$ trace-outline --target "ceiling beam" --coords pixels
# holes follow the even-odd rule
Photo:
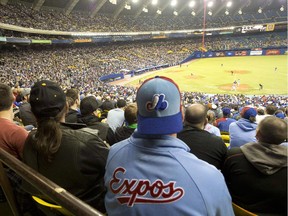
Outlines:
[[[103,6],[107,1],[108,0],[100,0],[99,4],[98,2],[97,4],[93,11],[92,11],[90,16],[91,18],[94,17]]]
[[[170,3],[168,0],[165,5],[161,8],[158,9],[162,12],[170,5]],[[159,15],[160,14],[156,14],[154,17],[155,20]]]
[[[0,2],[2,5],[6,5],[8,2],[8,0],[0,0]]]
[[[125,6],[128,2],[128,0],[126,0],[122,2],[117,8],[113,15],[113,18],[116,19],[123,10],[125,7]]]
[[[44,4],[45,0],[36,0],[33,2],[33,6],[32,6],[34,10],[39,11],[43,4]]]
[[[184,4],[183,5],[179,10],[177,10],[179,16],[187,7],[190,8],[189,6],[189,2],[188,1]],[[191,10],[193,9],[192,7]]]
[[[73,9],[79,1],[80,0],[70,0],[65,7],[65,14],[68,15],[70,14]]]
[[[215,16],[219,14],[221,10],[222,10],[227,7],[225,6],[227,5],[223,4],[219,7],[218,8],[213,14]],[[229,9],[228,10],[229,12]]]

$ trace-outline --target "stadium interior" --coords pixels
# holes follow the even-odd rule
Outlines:
[[[175,72],[183,73],[181,79],[189,82],[179,80],[180,90],[182,83],[185,106],[197,102],[204,102],[209,104],[234,103],[239,102],[239,105],[256,105],[262,108],[271,103],[280,108],[284,108],[287,115],[288,94],[287,85],[287,0],[0,0],[0,82],[15,88],[30,88],[37,80],[48,79],[59,83],[63,89],[78,88],[81,99],[88,95],[93,95],[100,100],[125,98],[127,102],[135,102],[137,88],[147,78],[159,72],[172,78],[181,77]],[[53,192],[56,186],[53,182],[43,183],[44,177],[40,175],[34,179],[35,174],[22,164],[0,151],[0,164],[9,167],[22,177],[36,185],[38,189],[50,197],[74,215],[103,215],[69,193],[58,195]],[[0,204],[0,215],[20,215],[17,206],[13,205],[14,199],[9,183],[2,177],[0,181],[8,201]],[[247,59],[247,68],[240,64],[226,62],[220,58],[243,58]],[[268,64],[254,71],[255,66],[248,62],[252,58],[262,58],[255,64]],[[229,134],[222,134],[223,139],[229,147]],[[233,85],[233,81],[242,78],[237,87]],[[188,89],[193,82],[198,82],[195,88]],[[206,62],[211,59],[219,59],[216,63]],[[205,65],[199,66],[201,60],[205,60]],[[206,70],[209,72],[201,74],[200,70]],[[0,174],[4,175],[3,170],[0,166]],[[79,208],[72,208],[76,203]],[[275,78],[274,83],[268,82]]]

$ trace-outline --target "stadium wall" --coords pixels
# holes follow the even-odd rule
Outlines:
[[[180,63],[182,64],[192,60],[202,58],[224,57],[243,56],[254,56],[273,55],[283,55],[287,54],[287,47],[273,48],[272,46],[271,48],[267,48],[263,49],[262,48],[258,48],[251,50],[242,50],[244,49],[239,50],[225,51],[226,50],[210,51],[206,52],[196,51],[189,56]]]

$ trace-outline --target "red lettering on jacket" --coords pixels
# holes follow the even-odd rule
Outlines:
[[[180,187],[175,187],[175,181],[171,181],[165,184],[162,180],[158,179],[151,183],[150,180],[144,179],[126,179],[128,178],[120,179],[122,178],[117,176],[125,174],[126,170],[122,167],[119,167],[114,170],[113,177],[110,181],[109,185],[112,193],[121,195],[117,199],[120,204],[127,204],[127,206],[131,207],[135,204],[140,203],[170,203],[176,201],[180,199],[184,196],[184,189]]]

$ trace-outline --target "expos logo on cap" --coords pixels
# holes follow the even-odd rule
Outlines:
[[[167,109],[169,104],[167,100],[165,100],[165,95],[163,94],[155,94],[153,97],[152,101],[148,101],[146,104],[146,108],[148,111],[159,110],[163,110]]]

